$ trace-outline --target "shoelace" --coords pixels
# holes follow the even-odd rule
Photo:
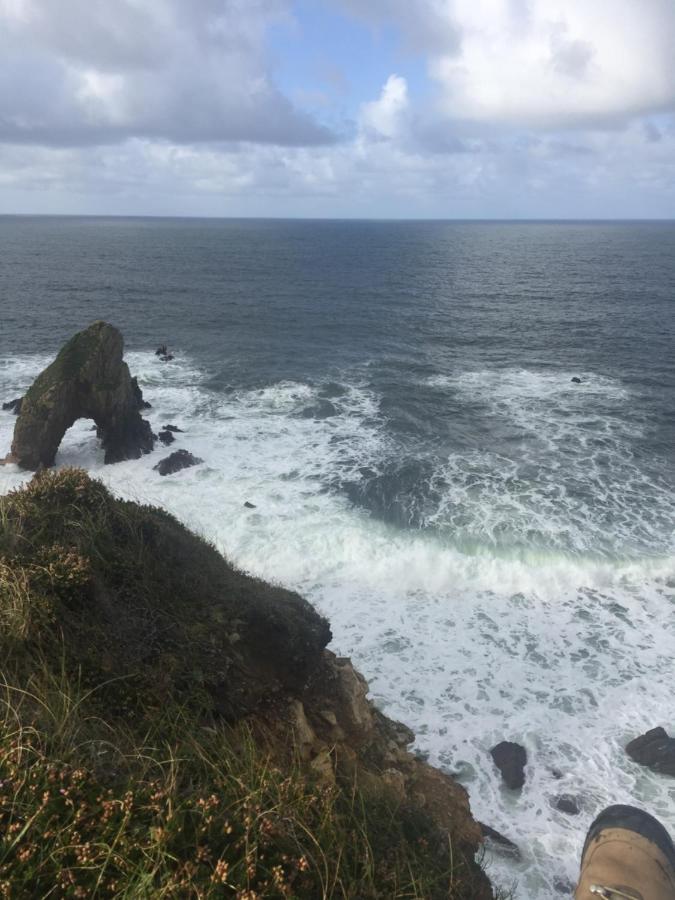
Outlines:
[[[629,893],[619,889],[596,884],[592,884],[589,889],[591,894],[597,895],[605,900],[642,900],[641,895],[633,892]]]

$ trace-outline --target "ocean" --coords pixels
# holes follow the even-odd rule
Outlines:
[[[78,422],[66,436],[56,464],[84,466],[121,496],[161,505],[216,544],[238,567],[302,592],[332,621],[334,651],[351,657],[369,681],[376,704],[417,731],[416,748],[467,786],[475,816],[510,837],[523,849],[520,862],[489,852],[489,875],[524,900],[548,900],[574,883],[583,836],[592,817],[608,803],[627,802],[646,807],[675,832],[675,782],[632,764],[622,749],[628,740],[658,724],[675,731],[675,223],[579,223],[295,221],[0,217],[0,400],[18,397],[73,333],[101,317],[123,330],[129,364],[152,406],[147,415],[155,430],[169,422],[184,429],[176,444],[205,459],[203,465],[163,479],[151,469],[164,452],[105,468],[90,423]],[[519,795],[503,787],[488,750],[502,739],[521,741],[528,750],[527,782]],[[0,492],[9,491],[28,477],[14,466],[0,467]],[[0,457],[9,450],[15,417],[0,412]],[[563,793],[576,797],[581,813],[573,817],[554,806]],[[164,364],[153,353],[164,342],[176,358]]]

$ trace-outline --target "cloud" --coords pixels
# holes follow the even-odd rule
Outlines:
[[[181,142],[248,141],[286,145],[310,145],[330,142],[334,139],[328,130],[294,107],[274,84],[266,57],[265,38],[269,24],[283,20],[287,6],[281,0],[129,0],[0,0],[0,141],[64,146],[109,143],[135,136]]]
[[[360,13],[360,0],[340,0],[342,8],[386,25],[396,23],[404,44],[413,46],[426,57],[429,75],[439,88],[438,114],[448,119],[549,129],[604,124],[613,128],[617,121],[675,105],[675,2],[669,0],[468,0],[374,0]]]
[[[303,147],[245,144],[192,145],[135,138],[116,146],[56,148],[10,145],[0,146],[0,196],[7,211],[15,201],[21,211],[181,215],[257,215],[434,217],[642,217],[671,215],[675,207],[675,120],[663,116],[648,129],[642,121],[616,131],[599,130],[567,136],[507,133],[495,138],[471,138],[459,152],[432,153],[415,139],[416,122],[407,86],[400,76],[390,77],[377,98],[362,105],[354,140],[334,145]]]
[[[383,87],[380,95],[377,100],[363,104],[359,118],[361,130],[370,137],[377,139],[383,138],[392,139],[400,135],[409,106],[407,82],[404,78],[396,75],[391,75]]]
[[[430,60],[430,73],[442,88],[444,113],[455,118],[559,128],[624,118],[668,107],[675,102],[675,5],[669,0],[592,0],[531,0],[526,4],[512,0],[454,0],[452,16],[463,34],[459,53],[440,54]]]
[[[372,85],[372,71],[382,72],[379,86],[357,99],[350,89],[348,137],[335,142],[318,123],[296,109],[275,83],[266,44],[270,26],[299,11],[290,0],[29,0],[0,0],[0,208],[7,211],[155,214],[450,217],[667,216],[675,215],[674,6],[671,0],[439,0],[324,0],[370,25],[406,29],[406,48],[425,59],[431,85],[421,84],[418,61],[374,39],[373,50],[386,46],[363,80],[357,62],[332,51],[331,41],[310,48],[341,83]],[[298,79],[301,65],[285,70],[294,100],[330,120],[344,101],[341,94]]]

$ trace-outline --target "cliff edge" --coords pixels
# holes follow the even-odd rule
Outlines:
[[[490,898],[493,892],[474,857],[482,839],[463,788],[407,751],[412,732],[381,714],[367,699],[367,684],[350,663],[329,652],[330,626],[301,596],[238,572],[215,549],[162,510],[118,500],[81,470],[40,471],[27,486],[0,499],[0,642],[2,646],[3,705],[0,714],[0,897],[35,896],[55,884],[60,896],[301,897],[397,897]]]

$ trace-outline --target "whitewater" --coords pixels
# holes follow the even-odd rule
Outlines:
[[[146,412],[155,432],[168,422],[185,429],[171,449],[183,447],[205,460],[201,466],[162,479],[152,470],[165,448],[139,460],[105,467],[90,422],[80,421],[67,433],[55,464],[83,466],[119,496],[164,507],[212,542],[239,568],[301,592],[330,619],[335,651],[350,656],[369,681],[373,699],[388,715],[406,722],[416,731],[416,749],[468,787],[474,816],[516,841],[523,854],[520,862],[491,851],[486,858],[491,879],[524,900],[541,900],[570,891],[578,871],[579,852],[589,820],[608,803],[627,802],[645,806],[675,832],[675,789],[672,782],[632,763],[623,750],[627,741],[655,725],[673,726],[673,659],[675,648],[675,491],[665,474],[636,451],[651,425],[630,384],[605,372],[536,365],[447,366],[442,374],[417,373],[410,389],[438,403],[462,403],[485,421],[486,434],[499,431],[500,441],[470,439],[463,445],[404,444],[390,426],[384,395],[363,365],[331,372],[330,378],[276,379],[252,386],[215,387],[212,368],[178,347],[175,361],[162,365],[150,349],[125,356],[153,408]],[[0,357],[0,398],[20,397],[53,354],[12,352]],[[523,743],[529,752],[525,786],[519,795],[504,788],[488,750],[503,738]],[[0,468],[0,493],[16,487],[31,476],[10,465]],[[15,418],[0,412],[0,455],[9,449]],[[582,812],[573,817],[554,808],[561,794],[575,796]]]

